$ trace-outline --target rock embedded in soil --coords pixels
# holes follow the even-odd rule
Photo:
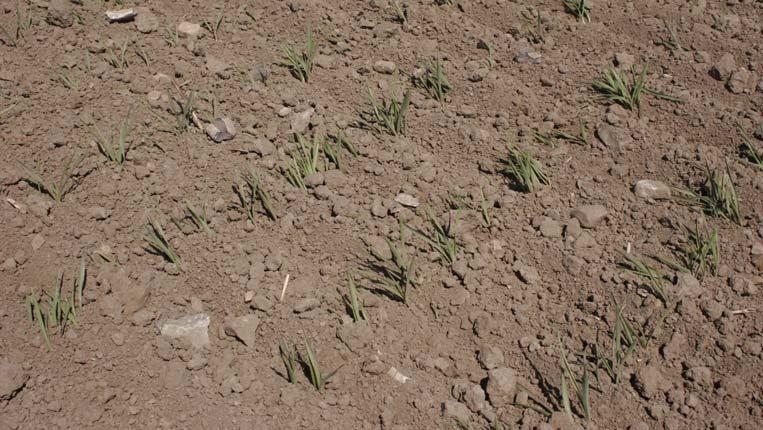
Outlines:
[[[752,246],[750,254],[752,263],[755,268],[759,271],[763,271],[763,243],[756,243]]]
[[[751,93],[755,92],[758,79],[756,75],[745,68],[740,68],[732,73],[726,84],[727,89],[734,94]]]
[[[641,198],[657,200],[668,199],[671,197],[671,188],[662,182],[655,180],[639,180],[634,187],[634,193]]]
[[[312,117],[315,112],[315,108],[308,108],[302,112],[294,114],[291,120],[290,129],[291,133],[301,133],[305,131],[309,125]]]
[[[199,35],[202,29],[201,25],[194,23],[183,21],[177,25],[176,29],[179,34],[184,37],[195,38]]]
[[[467,382],[456,382],[452,388],[452,396],[463,403],[473,412],[477,413],[483,410],[486,406],[485,393],[480,385]]]
[[[300,314],[301,313],[307,312],[316,308],[320,306],[320,301],[316,298],[303,298],[296,303],[293,308],[294,313]]]
[[[209,315],[203,314],[196,314],[173,320],[162,320],[157,322],[157,326],[162,336],[172,339],[182,339],[195,348],[200,349],[209,346],[209,342],[208,329],[210,321]]]
[[[136,9],[128,8],[130,9],[112,10],[107,10],[105,13],[107,19],[110,23],[121,22],[125,22],[132,21],[136,17],[137,13]]]
[[[146,34],[151,33],[158,30],[159,26],[159,20],[155,14],[149,9],[144,7],[136,8],[137,14],[135,21],[137,30],[142,33]]]
[[[518,261],[514,266],[514,270],[517,274],[520,280],[530,285],[535,285],[540,283],[541,279],[540,275],[538,271],[535,267],[530,266],[525,263]]]
[[[395,197],[394,201],[404,206],[414,208],[419,206],[419,200],[411,195],[404,193],[400,193]]]
[[[25,372],[20,364],[13,361],[9,358],[0,359],[0,401],[7,401],[15,397],[24,387],[29,379],[29,375]]]
[[[255,313],[226,319],[224,326],[224,330],[227,335],[237,338],[247,346],[254,346],[256,339],[256,331],[259,325],[260,321],[259,317]]]
[[[491,404],[497,407],[509,405],[513,402],[516,393],[517,377],[514,369],[503,367],[500,367],[489,370],[486,391]]]
[[[624,70],[630,70],[634,64],[635,60],[633,55],[622,52],[619,52],[614,54],[614,64]]]
[[[551,218],[547,217],[543,217],[539,225],[539,230],[542,236],[548,238],[558,238],[562,237],[563,229],[561,223]]]
[[[583,205],[577,207],[571,211],[570,216],[573,217],[579,221],[581,226],[585,228],[594,228],[603,220],[607,217],[608,213],[607,209],[602,205]]]
[[[603,123],[598,125],[596,132],[596,135],[603,144],[609,149],[619,153],[624,151],[632,144],[633,140],[628,130],[610,125],[610,124]]]
[[[663,388],[666,384],[666,380],[656,365],[650,364],[639,369],[636,373],[633,382],[634,387],[639,394],[645,399],[648,400],[654,398],[665,390]]]
[[[67,1],[63,0],[51,0],[48,7],[46,18],[46,22],[51,25],[63,28],[67,28],[72,26],[74,22],[74,19]]]
[[[395,62],[381,60],[374,63],[373,68],[377,73],[390,74],[394,73],[397,69]]]
[[[219,143],[225,141],[231,140],[237,135],[237,129],[234,122],[228,117],[216,118],[212,123],[207,124],[206,129],[207,134],[214,142]]]
[[[719,59],[712,67],[710,71],[710,75],[715,79],[720,81],[724,81],[728,79],[732,73],[736,70],[736,65],[734,57],[731,53],[724,53]]]
[[[471,418],[471,414],[467,406],[463,404],[456,401],[451,400],[447,400],[443,403],[442,410],[443,416],[447,418],[455,420],[462,423],[469,423]]]
[[[493,346],[487,345],[483,345],[478,352],[478,360],[482,368],[486,370],[491,370],[499,367],[504,364],[504,355],[501,349]]]
[[[517,53],[514,58],[515,62],[522,63],[538,64],[541,62],[542,54],[539,53],[528,47],[521,47]]]

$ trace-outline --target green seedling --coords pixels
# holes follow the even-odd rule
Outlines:
[[[443,103],[446,94],[452,90],[452,86],[446,78],[443,65],[439,58],[435,58],[423,69],[420,74],[415,74],[412,79],[413,85],[422,89],[431,97]]]
[[[591,415],[590,396],[590,379],[588,369],[584,366],[582,376],[578,377],[572,369],[564,351],[562,349],[561,354],[562,365],[561,384],[561,393],[563,409],[571,416],[572,412],[569,389],[571,388],[577,399],[582,409],[584,418],[589,420]]]
[[[366,268],[372,272],[372,281],[381,288],[379,292],[405,304],[407,303],[409,289],[418,286],[415,277],[415,259],[407,256],[403,239],[403,227],[401,224],[400,229],[400,238],[397,242],[387,238],[385,239],[391,258],[388,258],[376,252],[372,246],[367,242],[366,245],[371,258],[365,264]]]
[[[64,273],[60,274],[53,294],[42,292],[48,298],[43,302],[43,297],[33,290],[27,298],[27,307],[30,320],[37,322],[41,334],[49,351],[51,347],[50,334],[51,328],[57,328],[60,335],[64,334],[68,324],[76,322],[77,308],[82,309],[82,297],[86,279],[86,268],[83,259],[79,268],[78,275],[69,295],[63,293],[64,282]]]
[[[447,224],[443,224],[431,213],[427,214],[430,226],[432,227],[432,233],[428,234],[420,230],[405,226],[425,241],[432,249],[438,253],[442,262],[447,266],[451,266],[455,261],[457,257],[459,246],[454,233],[457,221],[454,215],[454,211],[449,211],[449,215]]]
[[[591,11],[590,5],[588,4],[587,0],[562,0],[566,10],[573,15],[582,22],[586,23],[591,21],[590,15]]]
[[[289,46],[282,47],[285,59],[285,64],[289,69],[294,77],[305,83],[309,82],[312,72],[315,58],[318,51],[318,47],[313,34],[311,27],[308,25],[305,48],[303,51],[299,51]]]
[[[645,282],[646,290],[663,303],[667,309],[671,301],[669,293],[668,284],[669,280],[665,274],[655,267],[651,265],[644,259],[626,253],[623,261],[620,263],[620,267],[629,272],[637,276]]]
[[[394,20],[402,24],[408,24],[408,16],[409,14],[407,5],[403,4],[402,6],[397,0],[389,0],[389,4],[393,10],[394,14]]]
[[[181,260],[174,248],[166,236],[160,223],[152,218],[149,218],[147,227],[148,233],[145,239],[148,243],[146,250],[151,253],[162,257],[173,264],[174,264],[177,269],[181,269]]]
[[[234,191],[238,197],[241,210],[246,214],[248,219],[253,223],[255,219],[255,204],[258,200],[267,216],[276,221],[278,217],[274,208],[270,194],[263,185],[256,171],[251,167],[248,173],[240,175],[238,180],[234,183],[233,187]]]
[[[394,136],[404,134],[406,126],[406,117],[410,103],[410,89],[406,90],[405,94],[401,102],[396,99],[392,94],[388,100],[382,99],[379,103],[370,88],[368,92],[370,103],[370,111],[361,114],[363,120],[377,130],[383,130]]]
[[[529,409],[541,414],[542,415],[547,418],[550,418],[553,413],[553,409],[549,406],[538,396],[533,394],[528,388],[521,384],[517,383],[517,387],[519,391],[526,393],[529,403],[513,403],[514,406],[524,409]]]
[[[540,163],[536,160],[527,152],[514,147],[509,147],[508,159],[502,160],[507,166],[501,172],[510,177],[515,183],[518,189],[528,193],[532,193],[539,189],[542,185],[549,185],[550,181],[548,177],[544,172]]]
[[[533,8],[528,8],[520,13],[525,24],[525,28],[529,39],[533,43],[545,43],[545,33],[542,21],[540,10]]]
[[[465,209],[474,210],[480,210],[484,225],[488,227],[492,226],[492,218],[489,211],[491,207],[484,193],[484,189],[480,186],[480,196],[481,200],[478,205],[468,200],[466,196],[457,194],[450,194],[446,201],[450,209],[457,210]]]
[[[751,138],[740,124],[736,124],[742,139],[742,143],[740,147],[740,153],[742,157],[746,159],[756,167],[763,170],[763,149],[758,150],[753,144]]]
[[[67,89],[77,91],[79,88],[79,83],[76,79],[69,75],[68,71],[62,68],[59,74],[59,79],[63,86]]]
[[[85,157],[71,157],[65,163],[57,179],[51,179],[43,177],[41,173],[35,168],[29,167],[20,163],[19,164],[24,173],[24,180],[39,191],[49,195],[57,203],[61,203],[67,194],[79,185],[74,172]]]
[[[214,19],[210,20],[204,20],[201,25],[203,29],[204,28],[212,34],[214,41],[218,40],[218,34],[224,19],[224,15],[225,11],[223,8],[218,15]]]
[[[676,247],[675,252],[680,261],[674,261],[657,257],[652,257],[656,260],[675,270],[692,274],[699,279],[703,278],[708,273],[716,275],[720,262],[720,252],[717,225],[711,228],[707,226],[706,222],[697,220],[693,227],[687,226],[683,226],[685,236],[681,243]]]
[[[553,130],[551,134],[554,138],[570,142],[571,143],[583,146],[588,146],[589,144],[588,136],[585,122],[581,119],[579,122],[579,127],[577,135],[560,130]]]
[[[495,67],[494,53],[494,49],[488,41],[484,39],[480,39],[477,45],[478,48],[482,49],[487,50],[488,54],[488,67],[491,68]]]
[[[631,69],[632,78],[629,80],[627,76],[623,73],[614,68],[610,67],[604,72],[602,79],[594,81],[593,86],[594,90],[598,92],[605,98],[611,102],[619,104],[628,110],[640,112],[642,97],[644,93],[651,95],[657,98],[671,101],[681,103],[681,99],[656,91],[647,87],[646,82],[648,67],[646,64],[642,69],[640,73],[636,74],[635,68]]]
[[[312,143],[308,143],[307,139],[300,133],[295,134],[296,144],[296,148],[290,152],[291,162],[287,167],[285,171],[286,180],[293,186],[305,190],[307,189],[304,179],[309,176],[319,172],[318,164],[322,138],[317,134],[313,135]]]
[[[348,152],[354,157],[361,155],[357,148],[352,142],[347,135],[343,130],[339,130],[333,138],[338,147],[344,148]]]
[[[350,315],[355,322],[368,319],[368,317],[362,302],[358,295],[358,290],[353,277],[348,275],[348,293],[343,296],[343,300]]]
[[[696,192],[686,189],[676,189],[678,196],[678,200],[686,204],[694,206],[699,206],[706,215],[725,218],[735,223],[740,224],[741,220],[738,197],[735,186],[731,177],[731,173],[727,164],[725,170],[713,168],[707,163],[705,168],[706,176],[706,181],[700,192]]]
[[[306,356],[299,355],[300,362],[307,370],[308,376],[311,383],[318,391],[322,391],[331,378],[340,370],[342,366],[329,373],[324,375],[321,369],[316,352],[313,348],[309,341],[305,340],[304,345]]]
[[[295,347],[287,342],[281,341],[279,344],[279,354],[286,370],[287,379],[292,385],[297,383],[296,373],[298,361],[298,355]]]
[[[208,234],[213,234],[213,231],[209,225],[209,221],[207,213],[207,208],[206,204],[201,206],[201,210],[197,210],[190,202],[186,202],[186,216],[191,219],[191,220],[198,229]]]
[[[326,159],[325,164],[327,167],[329,162],[333,164],[337,169],[341,169],[342,157],[342,149],[341,144],[337,143],[332,144],[327,141],[323,143],[323,153]]]
[[[622,306],[616,303],[616,315],[615,324],[611,336],[612,345],[611,352],[611,358],[605,357],[602,350],[595,346],[594,354],[597,367],[604,370],[614,384],[619,384],[623,366],[638,347],[645,347],[646,343],[642,335],[635,330],[629,320],[625,317]]]
[[[194,121],[195,103],[195,98],[196,94],[194,91],[190,91],[184,101],[180,98],[173,98],[174,103],[177,105],[175,110],[178,127],[181,131],[185,131],[189,128],[195,125]]]
[[[31,7],[27,12],[26,16],[23,16],[19,7],[17,6],[15,13],[15,30],[11,31],[1,26],[0,27],[0,31],[3,37],[0,41],[9,46],[16,47],[19,41],[23,39],[25,35],[31,27],[32,23],[32,18]]]
[[[136,54],[144,63],[147,67],[150,67],[151,63],[151,59],[149,55],[146,50],[142,47],[136,47],[135,50]]]
[[[117,69],[122,70],[129,65],[127,60],[128,44],[128,40],[125,40],[121,46],[119,53],[115,52],[113,48],[109,48],[107,54],[107,62],[113,67]]]
[[[178,31],[170,26],[165,28],[164,39],[167,44],[171,47],[176,47],[179,43],[179,35]]]
[[[117,164],[118,166],[122,166],[126,160],[126,156],[129,148],[126,142],[130,130],[129,121],[129,115],[123,122],[120,128],[118,137],[116,143],[112,134],[107,140],[96,126],[91,132],[94,137],[98,150],[111,162]]]
[[[672,26],[670,26],[667,22],[663,20],[663,23],[668,34],[668,38],[661,38],[654,42],[659,46],[663,46],[672,52],[683,49],[680,44],[676,33]]]
[[[552,147],[556,147],[557,145],[553,133],[544,134],[537,129],[533,129],[532,132],[533,138],[538,142],[544,145]]]

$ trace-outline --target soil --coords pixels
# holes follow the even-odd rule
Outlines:
[[[580,21],[558,1],[461,0],[457,3],[403,0],[408,22],[400,22],[387,1],[232,1],[224,3],[151,1],[100,2],[36,1],[0,4],[0,118],[0,271],[0,428],[484,429],[757,429],[763,421],[763,276],[763,171],[738,153],[743,129],[754,147],[763,148],[763,42],[761,1],[598,0],[591,5],[590,22]],[[648,283],[621,267],[625,257],[655,255],[673,259],[685,225],[694,226],[701,211],[677,199],[634,192],[638,180],[654,180],[679,189],[702,190],[707,165],[728,171],[739,197],[740,222],[709,216],[706,224],[718,227],[720,263],[714,272],[689,274],[648,259],[666,276],[667,304],[649,292]],[[367,269],[370,248],[388,254],[384,238],[399,243],[416,265],[406,305],[378,292]],[[320,154],[319,173],[307,178],[307,190],[291,186],[284,173],[293,157],[295,130],[308,138],[346,136],[358,154],[344,150],[339,168]],[[591,87],[609,66],[629,77],[631,64],[639,73],[646,64],[648,88],[682,99],[680,103],[642,93],[641,109],[632,112],[606,100]],[[398,96],[412,88],[405,133],[394,137],[359,120],[372,88],[375,98]],[[503,170],[509,144],[528,151],[545,169],[551,183],[527,194]],[[278,346],[294,344],[304,358],[306,341],[314,348],[324,374],[339,369],[320,392],[298,367],[295,384],[289,384]],[[62,292],[77,314],[61,328],[48,317],[50,348],[27,305],[34,292],[45,310],[63,275]],[[250,220],[232,187],[252,167],[272,199],[275,221],[256,203]],[[301,50],[310,27],[319,49],[308,83],[299,82],[283,64],[285,44]],[[412,74],[438,57],[452,88],[441,103],[410,83]],[[413,228],[430,233],[429,215],[454,224],[451,234],[458,244],[455,261],[449,265]],[[639,337],[612,378],[605,369],[612,355],[618,307]],[[119,166],[98,150],[94,129],[116,142],[123,122],[128,121],[126,161]],[[178,267],[148,250],[149,219],[159,224],[182,261]],[[61,202],[40,191],[23,165],[52,180],[71,178]],[[344,301],[350,275],[355,279],[368,321],[353,322]],[[211,234],[195,226],[187,216],[186,204],[207,212]],[[105,11],[134,7],[138,14],[130,21],[108,23]],[[585,143],[557,138],[543,144],[534,134],[579,133],[582,124]],[[81,261],[88,270],[81,300],[72,294]],[[573,389],[589,381],[589,417]],[[219,144],[193,122],[217,124]],[[185,327],[197,323],[192,335],[171,336],[172,323]],[[571,414],[564,411],[563,381],[570,391]],[[194,95],[187,117],[179,107]],[[625,339],[614,350],[627,351]]]

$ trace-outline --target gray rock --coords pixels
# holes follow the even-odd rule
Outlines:
[[[404,193],[400,193],[395,197],[394,201],[401,204],[401,205],[414,208],[419,206],[419,200],[409,194]]]
[[[307,312],[316,308],[320,306],[320,301],[316,298],[304,298],[300,300],[294,305],[293,310],[296,314]]]
[[[501,349],[496,347],[487,345],[483,345],[478,352],[478,360],[480,364],[485,370],[489,370],[497,368],[504,364],[504,355]]]
[[[669,199],[671,196],[671,188],[662,182],[655,180],[639,180],[634,187],[634,193],[641,198],[658,200],[663,199]]]
[[[185,37],[192,38],[196,38],[201,32],[202,28],[199,24],[183,21],[177,25],[176,29],[180,36]]]
[[[214,142],[218,143],[232,139],[237,135],[237,130],[234,122],[228,117],[216,118],[212,123],[207,124],[206,129],[207,134]]]
[[[517,377],[514,369],[503,367],[493,369],[489,370],[486,391],[491,404],[497,407],[509,405],[513,402],[516,393]]]
[[[196,314],[173,320],[162,320],[157,322],[157,326],[162,336],[172,339],[180,339],[186,342],[195,348],[199,349],[209,346],[208,328],[210,321],[210,317],[206,314]]]
[[[513,59],[519,63],[525,63],[538,64],[541,62],[542,54],[539,53],[528,47],[521,47]]]
[[[450,418],[462,423],[469,423],[471,418],[471,414],[468,408],[463,404],[456,401],[450,400],[446,400],[443,404],[442,409],[443,417]]]
[[[256,331],[259,325],[260,321],[258,316],[253,314],[249,314],[233,318],[226,319],[224,326],[225,333],[229,336],[235,337],[241,341],[247,346],[251,347],[255,344],[256,336]]]
[[[315,108],[309,108],[304,111],[299,113],[294,114],[291,120],[290,128],[292,133],[302,133],[309,126],[311,119],[315,112]]]
[[[561,224],[557,221],[553,219],[548,217],[544,217],[541,221],[539,225],[539,230],[542,236],[548,238],[558,238],[562,237],[563,228]]]
[[[322,172],[318,172],[307,176],[304,178],[304,182],[307,187],[314,188],[324,184],[325,182],[325,177]]]
[[[584,205],[577,207],[571,211],[570,215],[579,221],[581,226],[585,228],[592,228],[599,224],[603,219],[607,217],[608,213],[607,209],[601,205]]]
[[[110,23],[119,22],[127,22],[132,21],[136,16],[138,12],[134,9],[130,8],[129,9],[111,10],[107,10],[105,13],[107,19]]]
[[[736,65],[734,57],[731,53],[724,53],[721,57],[712,67],[710,71],[710,75],[717,80],[724,81],[728,79],[733,71],[736,69]]]
[[[464,404],[473,412],[477,413],[483,410],[487,406],[485,398],[485,393],[479,385],[466,382],[457,382],[452,388],[452,396]]]
[[[250,304],[250,308],[257,310],[264,311],[262,312],[267,312],[273,307],[272,302],[267,296],[260,294],[256,294],[253,298]]]
[[[0,401],[7,401],[13,398],[22,390],[29,379],[29,375],[25,372],[20,364],[12,361],[8,358],[3,358],[0,362]]]
[[[252,150],[257,154],[262,157],[264,157],[275,153],[276,149],[275,145],[271,141],[267,139],[259,138],[254,141],[252,145]]]
[[[137,16],[135,20],[137,30],[142,33],[146,34],[151,33],[158,30],[159,25],[159,21],[157,17],[150,9],[144,7],[136,8],[137,12]]]
[[[614,54],[614,61],[615,65],[625,70],[630,70],[634,64],[635,60],[633,55],[621,52],[619,52]]]
[[[394,73],[397,69],[396,64],[391,61],[387,61],[381,60],[374,63],[373,68],[377,73],[390,74]]]
[[[610,149],[617,152],[622,152],[629,146],[630,146],[633,140],[627,130],[622,128],[616,127],[606,123],[602,123],[597,126],[596,135],[605,146]]]

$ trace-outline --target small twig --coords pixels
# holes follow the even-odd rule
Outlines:
[[[287,274],[283,284],[282,291],[279,300],[279,302],[282,302],[284,298],[286,290],[288,285],[289,279],[289,274]]]
[[[742,309],[740,310],[735,310],[731,311],[732,316],[733,315],[746,314],[751,312],[755,310],[753,309]]]
[[[197,115],[196,111],[192,111],[191,114],[191,116],[192,120],[197,127],[203,132],[204,130],[203,126]]]

